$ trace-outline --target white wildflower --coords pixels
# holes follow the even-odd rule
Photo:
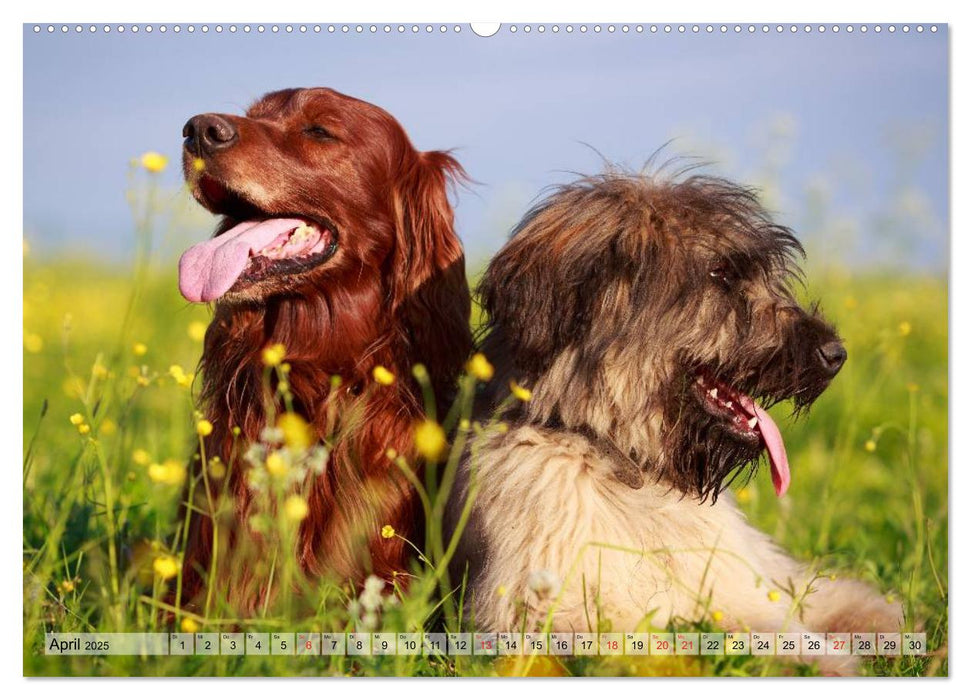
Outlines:
[[[365,591],[360,594],[359,600],[364,609],[368,611],[376,611],[381,609],[382,599],[379,593]]]
[[[255,467],[259,467],[263,465],[266,457],[266,450],[264,446],[258,443],[252,443],[247,449],[243,455],[243,458],[248,462]]]
[[[268,472],[265,469],[253,468],[246,471],[246,478],[249,488],[254,491],[262,491],[268,486],[269,476]]]
[[[543,569],[532,572],[529,578],[528,583],[529,588],[541,599],[554,597],[558,593],[560,586],[560,582],[554,573],[546,569]]]
[[[260,440],[265,443],[274,445],[282,443],[284,440],[284,433],[282,429],[268,426],[263,429],[260,434]]]
[[[385,581],[382,579],[372,574],[366,580],[364,586],[364,591],[374,594],[380,594],[383,590],[385,586]]]
[[[323,473],[329,457],[329,451],[326,447],[318,446],[309,451],[306,461],[307,465],[315,474],[319,475]]]

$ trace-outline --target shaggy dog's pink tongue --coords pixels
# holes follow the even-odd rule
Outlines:
[[[182,256],[179,263],[179,286],[181,294],[188,300],[194,302],[208,302],[220,297],[230,289],[246,268],[251,257],[258,254],[276,258],[297,256],[313,252],[321,241],[321,234],[317,229],[298,219],[268,219],[260,221],[246,221],[218,236],[190,248]]]
[[[767,449],[770,463],[773,482],[777,496],[780,497],[785,494],[790,484],[791,478],[787,455],[780,430],[769,414],[748,396],[741,395],[741,404],[744,410],[757,419],[757,425]]]

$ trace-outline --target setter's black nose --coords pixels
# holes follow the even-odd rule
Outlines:
[[[238,140],[238,133],[234,125],[227,119],[217,114],[201,114],[191,118],[183,127],[183,135],[185,139],[185,148],[191,153],[198,156],[213,154],[230,146]]]
[[[832,376],[835,376],[840,370],[847,358],[847,351],[841,342],[835,340],[824,343],[817,350],[817,355],[824,370]]]

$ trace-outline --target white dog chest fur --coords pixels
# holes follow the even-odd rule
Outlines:
[[[474,466],[466,462],[460,482],[464,497],[469,485],[470,467],[476,471],[477,492],[469,530],[478,566],[471,572],[474,624],[480,630],[507,630],[542,627],[550,614],[552,631],[597,631],[605,617],[614,631],[632,631],[650,624],[663,627],[673,620],[689,624],[716,615],[722,627],[797,631],[819,628],[812,612],[836,591],[832,581],[818,579],[778,549],[767,536],[748,524],[727,492],[714,504],[700,503],[649,479],[643,488],[634,490],[615,480],[611,463],[580,435],[525,426],[490,439]]]

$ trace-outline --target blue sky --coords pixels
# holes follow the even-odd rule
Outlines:
[[[701,155],[715,162],[708,171],[764,185],[780,220],[811,238],[828,230],[830,253],[855,264],[875,260],[887,240],[904,240],[907,262],[938,268],[946,264],[948,213],[948,33],[797,33],[659,34],[502,32],[490,38],[477,37],[465,26],[460,34],[358,34],[352,33],[158,33],[36,34],[24,27],[24,229],[34,248],[46,254],[81,250],[119,258],[131,249],[130,215],[124,195],[130,158],[150,149],[178,158],[183,123],[193,114],[209,111],[239,112],[263,92],[284,87],[325,85],[378,104],[397,117],[419,149],[452,149],[477,184],[458,195],[458,227],[472,258],[487,255],[499,248],[511,225],[543,187],[600,168],[600,155],[637,167],[665,141],[667,155]],[[200,214],[176,245],[209,235],[209,222]],[[180,184],[177,167],[161,176],[174,189]]]

